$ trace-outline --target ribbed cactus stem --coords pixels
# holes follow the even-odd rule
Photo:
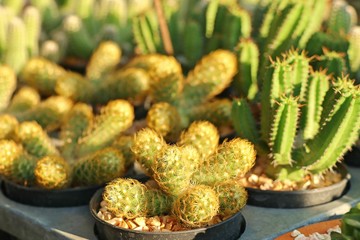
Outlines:
[[[298,100],[291,96],[287,97],[280,98],[280,100],[274,114],[274,118],[270,135],[269,145],[271,149],[272,164],[276,165],[293,165],[293,160],[291,154],[294,144],[299,115],[299,105]]]
[[[8,65],[13,68],[16,73],[20,72],[25,64],[28,58],[27,48],[26,41],[26,31],[25,26],[22,20],[18,17],[14,17],[9,23],[7,39],[7,47],[5,55],[4,62]]]
[[[2,63],[3,61],[4,55],[6,51],[7,47],[7,34],[8,30],[9,16],[8,9],[2,6],[0,6],[0,59]]]
[[[136,161],[140,164],[147,175],[151,176],[153,172],[151,167],[154,166],[156,158],[167,145],[163,138],[155,131],[149,128],[144,128],[136,133],[134,137],[134,144],[132,150],[136,157]]]
[[[40,101],[40,96],[38,92],[33,88],[27,86],[23,86],[14,94],[8,107],[5,112],[18,116],[17,115],[22,113],[28,110],[37,105]]]
[[[350,63],[350,67],[352,72],[355,72],[360,70],[360,55],[358,54],[360,51],[360,26],[354,26],[350,31],[348,35],[349,39],[349,43],[350,43],[348,51],[348,55]]]
[[[8,106],[11,100],[13,94],[17,86],[17,81],[16,74],[12,68],[8,66],[4,65],[0,65],[0,113],[4,111]]]
[[[73,107],[69,112],[64,119],[64,123],[61,126],[60,134],[60,138],[63,142],[63,145],[61,147],[61,154],[69,163],[73,163],[74,161],[76,147],[79,139],[87,128],[91,125],[93,118],[93,114],[92,109],[90,106],[83,103],[76,103]]]
[[[203,36],[203,28],[202,30],[200,23],[195,20],[189,20],[184,31],[183,47],[184,55],[186,59],[189,66],[194,66],[196,63],[201,57],[203,53],[204,43],[202,38]]]
[[[30,154],[36,157],[43,157],[49,155],[59,155],[57,148],[53,144],[50,138],[46,132],[42,129],[40,125],[35,122],[24,122],[20,124],[17,135],[25,150]]]
[[[239,71],[236,78],[237,84],[241,95],[245,97],[250,100],[254,100],[255,97],[258,92],[257,75],[259,63],[259,51],[257,45],[250,39],[244,39],[239,42],[238,49],[239,47],[238,56],[238,61]]]
[[[324,55],[317,57],[317,61],[315,64],[315,68],[318,70],[325,69],[327,70],[327,74],[331,74],[334,79],[341,77],[345,74],[347,74],[348,70],[344,59],[345,53],[343,53],[332,51],[326,51],[325,50]]]
[[[302,110],[301,118],[302,116],[302,121],[303,137],[305,140],[313,138],[318,132],[320,128],[320,121],[321,115],[323,108],[323,102],[327,91],[328,91],[330,83],[329,78],[324,72],[315,72],[310,75],[308,87],[305,98],[306,105],[303,106]]]
[[[44,58],[38,57],[34,57],[29,60],[24,67],[23,71],[21,76],[23,81],[30,86],[36,88],[41,94],[47,96],[55,94],[55,88],[58,78],[65,74],[65,69],[58,65]]]
[[[211,0],[208,5],[206,11],[206,31],[205,36],[208,38],[212,37],[214,30],[216,18],[217,13],[219,6],[219,0]]]
[[[84,134],[79,140],[77,148],[77,156],[83,156],[90,153],[94,152],[104,147],[108,146],[115,140],[118,135],[128,129],[132,125],[134,118],[134,108],[128,101],[119,99],[111,101],[105,106],[100,110],[100,114],[94,118],[94,123],[86,130]]]
[[[158,156],[152,169],[154,173],[153,177],[163,191],[170,195],[177,196],[189,187],[191,183],[192,176],[195,171],[199,166],[200,158],[198,153],[196,149],[192,146],[186,146],[182,147],[174,146],[167,146]]]
[[[360,128],[360,91],[359,86],[352,85],[354,83],[345,77],[338,79],[332,90],[333,94],[338,95],[337,100],[329,116],[317,135],[311,140],[306,143],[306,149],[302,150],[298,160],[304,166],[312,173],[321,173],[333,167],[336,163],[350,148],[354,144],[357,139]]]
[[[83,185],[87,186],[100,185],[108,182],[116,178],[121,177],[125,174],[125,159],[123,155],[120,151],[115,148],[111,147],[107,147],[85,157],[81,159],[74,165],[73,172],[74,179],[73,180],[76,185]]]
[[[121,57],[122,53],[121,49],[115,42],[109,41],[104,41],[97,47],[95,51],[91,56],[90,60],[86,67],[86,77],[97,86],[103,79],[102,78],[116,67],[120,62]]]
[[[268,119],[272,119],[274,107],[275,104],[282,95],[290,92],[292,88],[291,81],[291,66],[285,61],[281,62],[278,58],[272,65],[263,81],[263,87],[261,95],[261,136],[263,140],[268,141],[270,132],[271,123]]]
[[[16,132],[19,125],[19,123],[16,118],[12,115],[8,114],[1,114],[0,117],[0,139],[11,139],[16,140]]]
[[[39,54],[39,46],[41,27],[41,18],[40,13],[38,9],[32,6],[29,6],[25,8],[23,17],[25,26],[26,28],[26,41],[28,53],[29,57],[36,56]]]
[[[337,0],[333,1],[331,10],[328,23],[328,30],[334,33],[336,33],[344,35],[348,34],[348,33],[353,25],[355,25],[357,21],[357,17],[356,10],[350,5],[345,1],[341,0]]]

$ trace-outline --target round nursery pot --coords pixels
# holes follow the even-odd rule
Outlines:
[[[166,232],[148,232],[132,230],[114,226],[99,218],[97,215],[102,197],[103,189],[99,189],[91,199],[89,206],[92,215],[96,221],[95,222],[94,230],[99,240],[165,240],[220,240],[218,239],[227,240],[238,240],[245,230],[246,223],[244,218],[240,212],[237,213],[231,217],[217,224],[211,226],[184,231]]]
[[[79,187],[70,188],[66,189],[52,190],[48,190],[32,187],[28,187],[20,185],[4,179],[1,183],[3,192],[5,196],[14,201],[28,205],[43,207],[67,207],[84,205],[88,204],[92,196],[101,186]]]
[[[300,208],[313,206],[326,203],[334,200],[339,198],[346,193],[350,186],[350,175],[344,165],[340,164],[336,169],[337,172],[341,174],[342,180],[332,185],[320,188],[306,190],[288,191],[284,191],[264,190],[253,188],[247,187],[248,195],[248,199],[247,204],[256,206],[272,208]]]
[[[360,167],[360,147],[353,147],[353,149],[352,150],[347,152],[344,157],[344,163],[349,166],[356,167]]]

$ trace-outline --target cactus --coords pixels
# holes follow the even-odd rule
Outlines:
[[[192,146],[187,145],[183,147],[171,146],[165,147],[163,151],[156,157],[154,165],[152,168],[154,173],[153,172],[153,177],[161,189],[169,195],[178,196],[186,189],[190,186],[190,181],[194,172],[197,169],[200,162],[200,157],[196,149]]]
[[[19,125],[19,123],[15,117],[9,114],[2,114],[4,115],[0,115],[0,139],[9,139],[16,140],[16,132]]]
[[[349,36],[349,48],[347,53],[348,53],[350,64],[350,71],[354,73],[360,70],[360,58],[359,54],[357,54],[360,50],[360,43],[359,45],[360,39],[360,26],[356,26],[352,28],[351,29],[348,36]]]
[[[207,186],[201,185],[197,185],[188,189],[175,200],[172,211],[175,216],[185,225],[191,227],[200,227],[204,226],[218,213],[219,207],[219,199],[217,195],[214,190]]]
[[[355,25],[357,21],[357,15],[355,9],[345,1],[341,0],[337,0],[333,1],[327,27],[328,31],[340,34],[346,35],[350,31],[351,27]]]
[[[48,131],[52,131],[58,128],[62,123],[62,121],[66,114],[69,112],[73,105],[73,102],[69,99],[65,97],[59,96],[51,96],[29,110],[17,115],[18,121],[35,121],[39,123],[44,129]]]
[[[174,199],[173,201],[174,198],[166,194],[162,191],[158,189],[148,189],[146,193],[147,205],[148,207],[147,216],[158,216],[163,215],[170,212]]]
[[[69,166],[67,162],[62,158],[58,156],[45,156],[37,161],[34,171],[36,185],[42,188],[47,189],[60,189],[65,188],[69,186],[71,182],[71,171]]]
[[[86,76],[90,81],[96,85],[99,85],[99,82],[101,82],[103,77],[117,66],[120,62],[122,52],[119,46],[115,43],[111,41],[105,41],[100,43],[100,45],[96,48],[89,61],[86,67]]]
[[[10,102],[7,109],[6,108],[6,113],[12,114],[16,116],[32,108],[37,105],[40,101],[40,96],[38,92],[33,88],[27,86],[23,86],[15,93]]]
[[[0,141],[0,146],[2,150],[0,153],[0,175],[6,177],[10,177],[12,172],[12,167],[14,162],[17,157],[21,155],[22,151],[22,148],[12,140],[9,140],[3,139],[1,140]]]
[[[111,144],[119,134],[127,129],[132,125],[134,118],[134,110],[132,105],[128,101],[124,100],[113,100],[103,107],[99,115],[94,117],[94,123],[88,128],[80,139],[79,138],[78,145],[76,151],[77,156],[79,157],[96,151]]]
[[[26,40],[28,56],[30,57],[37,56],[39,53],[39,44],[41,29],[41,18],[40,13],[38,9],[32,6],[29,6],[25,8],[23,17],[26,30]]]
[[[27,46],[25,41],[26,37],[26,31],[25,26],[22,20],[18,17],[14,17],[9,23],[7,38],[7,43],[6,50],[4,58],[4,62],[12,68],[13,68],[16,73],[20,72],[26,63],[28,56],[27,50]]]
[[[96,185],[100,185],[122,176],[125,174],[125,159],[122,153],[116,149],[112,147],[108,147],[100,150],[94,153],[84,157],[76,162],[73,169],[73,180],[74,184],[79,185],[84,185],[89,186]]]
[[[12,68],[9,67],[5,65],[0,65],[0,112],[4,111],[8,106],[10,102],[12,95],[14,92],[16,88],[17,82],[16,75]]]
[[[248,198],[248,194],[245,188],[238,181],[234,180],[230,180],[222,182],[221,182],[215,185],[214,189],[217,194],[219,198],[219,215],[226,216],[230,216],[240,211],[246,204]]]
[[[193,146],[198,152],[200,156],[200,166],[204,160],[212,154],[216,152],[218,146],[219,140],[219,134],[217,129],[214,125],[209,122],[205,121],[198,121],[192,123],[186,131],[183,131],[178,142],[179,146]]]
[[[124,217],[130,219],[146,216],[148,210],[146,202],[147,202],[146,195],[147,190],[145,185],[134,179],[127,179],[117,178],[112,181],[106,185],[102,196],[106,204],[107,209],[117,217]]]
[[[120,135],[120,136],[116,138],[111,146],[119,150],[123,155],[125,159],[125,168],[128,169],[132,166],[135,160],[135,155],[132,150],[132,148],[134,144],[134,135]]]
[[[55,89],[56,83],[58,78],[65,74],[65,70],[60,66],[54,63],[53,63],[46,59],[39,57],[34,57],[29,60],[25,65],[23,70],[21,74],[23,82],[24,82],[30,86],[37,89],[41,94],[47,96],[55,94]]]
[[[76,103],[73,107],[69,112],[65,118],[60,130],[59,138],[64,142],[60,149],[62,155],[69,163],[73,163],[75,161],[74,157],[77,144],[79,139],[87,128],[92,124],[93,116],[92,108],[90,106],[83,103]]]
[[[12,167],[10,179],[16,183],[26,186],[30,186],[34,184],[35,178],[35,173],[34,173],[37,162],[38,159],[26,153],[22,153],[15,159],[12,165]]]
[[[324,54],[316,58],[317,62],[314,63],[315,69],[317,70],[326,69],[328,74],[331,74],[333,78],[337,79],[335,78],[341,77],[345,74],[347,74],[348,70],[344,58],[345,54],[333,51],[324,51]]]
[[[206,159],[200,168],[199,171],[194,174],[192,181],[197,184],[214,185],[215,183],[230,179],[233,179],[242,175],[248,172],[253,166],[255,162],[256,152],[254,148],[253,144],[246,140],[238,138],[232,139],[234,140],[224,142],[218,147],[217,151]]]
[[[167,146],[163,138],[155,131],[149,128],[145,128],[137,132],[134,137],[134,143],[132,149],[135,155],[136,159],[135,159],[142,167],[146,174],[150,176],[153,174],[152,167],[154,164],[155,160],[160,152]]]
[[[59,153],[55,146],[52,143],[50,138],[40,125],[33,121],[29,122],[25,122],[21,123],[18,129],[17,136],[26,151],[30,154],[36,157],[43,157],[49,155],[59,155]]]

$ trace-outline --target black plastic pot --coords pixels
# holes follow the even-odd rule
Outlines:
[[[244,218],[240,212],[239,212],[222,222],[208,227],[200,228],[185,231],[167,232],[146,232],[131,230],[114,226],[100,219],[97,214],[102,197],[103,189],[99,189],[94,195],[91,200],[89,205],[92,216],[96,219],[95,223],[94,230],[99,240],[171,240],[238,240],[245,230],[246,223]]]
[[[3,192],[5,196],[14,201],[28,205],[43,207],[69,207],[74,206],[87,205],[93,195],[101,186],[81,187],[77,187],[65,189],[55,190],[47,190],[34,187],[28,187],[20,185],[4,179],[1,183]]]
[[[326,187],[314,189],[307,190],[289,191],[285,191],[263,190],[252,188],[247,187],[248,195],[248,199],[247,204],[256,206],[272,208],[301,208],[313,206],[323,204],[334,200],[339,198],[347,192],[350,186],[350,175],[344,165],[340,164],[337,168],[336,171],[340,173],[342,177],[341,181],[335,184]]]

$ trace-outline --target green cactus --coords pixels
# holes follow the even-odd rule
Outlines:
[[[25,26],[22,20],[18,17],[14,17],[9,23],[7,37],[7,43],[6,50],[4,58],[4,62],[12,68],[18,74],[26,63],[28,57],[26,41],[26,31]]]
[[[23,86],[14,94],[5,112],[16,116],[20,115],[30,109],[37,105],[40,101],[40,96],[38,92],[33,88],[27,86]]]
[[[341,77],[348,72],[347,66],[344,58],[345,54],[333,51],[324,51],[324,54],[316,58],[317,61],[314,63],[314,67],[317,71],[318,70],[326,69],[328,74],[331,74],[333,78],[337,79],[335,78]]]
[[[212,98],[216,95],[223,91],[231,82],[237,70],[237,63],[236,58],[234,54],[228,51],[224,50],[217,50],[205,56],[200,60],[192,71],[188,75],[185,80],[183,92],[183,97],[185,109],[189,106],[192,106],[200,104]]]
[[[212,154],[216,152],[219,142],[219,134],[217,129],[214,125],[207,121],[198,121],[192,123],[186,131],[183,131],[177,144],[181,146],[193,146],[198,152],[200,156],[200,166],[204,160]]]
[[[122,176],[125,174],[125,159],[122,153],[116,149],[112,147],[108,147],[95,152],[95,153],[86,156],[78,160],[75,164],[73,170],[73,180],[74,184],[79,185],[91,186],[94,185],[100,185]]]
[[[9,17],[9,12],[8,8],[1,6],[0,7],[0,59],[2,63],[4,59],[3,58],[6,51],[7,43],[7,36],[8,24],[10,16]]]
[[[71,171],[69,166],[67,162],[62,158],[58,156],[45,156],[37,161],[34,171],[36,185],[41,188],[48,189],[60,189],[68,187],[71,183]]]
[[[24,112],[17,115],[18,121],[35,121],[41,125],[44,129],[48,131],[52,131],[58,128],[62,123],[62,121],[68,112],[69,112],[73,105],[73,102],[69,99],[65,97],[61,96],[51,96],[38,104],[34,107]]]
[[[187,145],[182,147],[174,146],[168,146],[163,149],[158,155],[155,160],[154,166],[152,166],[153,173],[153,177],[161,189],[169,195],[178,196],[186,189],[190,186],[190,182],[193,174],[198,167],[200,161],[200,157],[196,149],[192,146]]]
[[[345,1],[341,0],[335,0],[337,1],[333,1],[331,9],[327,27],[328,31],[338,34],[341,34],[346,35],[350,31],[351,27],[355,25],[357,21],[357,15],[355,9]]]
[[[60,66],[46,59],[39,57],[35,57],[30,59],[25,65],[21,75],[23,82],[36,89],[43,95],[47,96],[55,94],[55,89],[56,83],[58,78],[65,74],[65,70]]]
[[[255,162],[256,152],[254,148],[253,144],[246,140],[238,138],[228,141],[223,142],[218,148],[216,152],[207,158],[200,168],[198,172],[195,173],[193,177],[193,181],[198,184],[213,185],[224,180],[233,179],[246,173],[252,168]]]
[[[184,55],[187,61],[186,65],[189,66],[194,66],[196,63],[201,57],[203,53],[204,44],[203,37],[203,30],[201,27],[200,23],[194,19],[190,19],[187,23],[184,32],[183,47]]]
[[[217,194],[219,198],[219,215],[226,216],[230,216],[240,211],[246,204],[248,198],[248,194],[246,190],[239,181],[233,180],[230,180],[218,183],[214,186],[214,189]]]
[[[89,61],[86,67],[86,77],[93,83],[98,86],[104,76],[115,68],[120,62],[122,52],[119,46],[115,43],[111,41],[105,41],[100,43],[100,45],[96,48]]]
[[[83,103],[76,103],[73,107],[69,112],[65,118],[60,130],[59,138],[64,142],[60,149],[62,155],[69,163],[73,163],[76,159],[75,158],[75,152],[77,144],[79,139],[87,128],[92,124],[93,118],[93,114],[92,109],[90,106]]]
[[[155,160],[158,156],[167,145],[163,138],[155,131],[149,128],[144,128],[136,133],[134,137],[134,143],[132,149],[135,155],[135,159],[142,167],[142,168],[147,175],[152,176],[153,172],[151,167],[154,166]]]
[[[148,211],[147,204],[147,200],[146,195],[147,189],[145,185],[134,179],[129,179],[117,178],[112,181],[106,185],[104,191],[102,195],[105,202],[107,210],[113,214],[118,217],[124,217],[128,219],[133,219],[133,218],[146,216]]]
[[[33,6],[29,6],[24,9],[23,18],[26,30],[26,41],[28,56],[30,57],[37,56],[39,53],[39,44],[41,29],[41,18],[39,10],[35,7]]]
[[[0,115],[0,139],[9,139],[16,140],[16,132],[19,125],[19,123],[15,117],[9,114],[4,114]]]
[[[201,227],[206,225],[214,216],[218,214],[219,206],[219,199],[215,191],[210,187],[202,185],[197,185],[188,189],[175,200],[172,211],[175,216],[185,225],[191,227]]]
[[[126,130],[132,125],[134,118],[134,110],[132,105],[128,101],[124,100],[113,100],[103,107],[99,115],[94,117],[94,123],[88,128],[80,139],[79,138],[78,145],[76,151],[76,155],[79,157],[96,151],[100,149],[110,145],[116,138],[120,133]]]
[[[68,71],[63,74],[57,79],[55,87],[55,91],[58,95],[66,97],[76,102],[83,102],[90,103],[94,102],[95,87],[90,81],[80,74],[75,72]]]
[[[11,181],[13,181],[19,184],[26,186],[31,186],[34,184],[35,178],[35,170],[36,164],[38,159],[26,153],[22,153],[15,159],[12,165],[11,175],[10,177]]]
[[[9,140],[3,139],[1,140],[0,141],[0,146],[2,150],[1,152],[0,150],[0,175],[6,177],[10,177],[12,172],[12,167],[14,162],[17,157],[21,155],[22,151],[21,145],[16,144],[13,140]]]
[[[146,192],[147,205],[148,207],[147,216],[158,216],[166,214],[170,212],[174,199],[173,197],[166,194],[162,191],[158,189],[148,189]]]
[[[322,32],[323,31],[319,31],[315,33],[314,33],[309,40],[305,48],[306,52],[307,51],[309,56],[320,55],[322,55],[324,50],[322,49],[326,49],[329,51],[333,51],[342,53],[346,53],[347,52],[349,47],[349,43],[347,39],[340,35],[339,34]]]
[[[135,138],[134,140],[134,135],[121,135],[115,139],[112,145],[112,147],[113,147],[119,150],[123,155],[125,159],[125,168],[128,169],[134,164],[135,159],[135,155],[132,150],[132,148],[134,144]]]
[[[148,127],[155,130],[157,132],[163,137],[167,140],[172,141],[176,141],[179,136],[180,132],[182,128],[182,124],[178,122],[181,119],[180,114],[177,109],[177,108],[166,102],[159,102],[152,105],[147,114],[146,118],[146,122]]]
[[[31,122],[24,122],[20,124],[17,132],[17,136],[26,151],[30,154],[36,157],[43,157],[49,155],[59,155],[57,148],[53,144],[50,138],[41,126],[32,120]]]
[[[349,39],[349,44],[348,55],[350,63],[350,71],[354,73],[360,70],[360,55],[356,53],[360,52],[360,43],[359,45],[360,39],[360,26],[356,26],[352,28],[351,29],[348,35]]]
[[[10,102],[12,95],[16,89],[17,83],[16,75],[13,69],[5,65],[0,65],[0,112],[3,112],[8,106]]]

